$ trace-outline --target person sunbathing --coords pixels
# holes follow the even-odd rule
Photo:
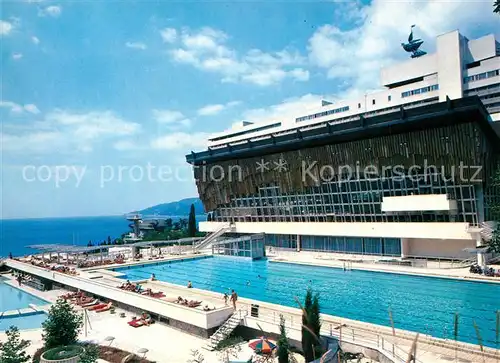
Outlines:
[[[150,325],[152,323],[152,319],[150,315],[144,312],[141,317],[141,319],[144,323],[146,325]]]
[[[150,288],[148,288],[144,290],[141,294],[147,296],[152,296],[153,294],[152,289]]]

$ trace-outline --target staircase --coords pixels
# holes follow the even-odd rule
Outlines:
[[[231,230],[231,226],[228,224],[223,226],[214,232],[210,234],[199,243],[193,247],[195,251],[199,251],[207,247],[219,237],[225,233]]]
[[[480,233],[483,240],[484,241],[490,241],[493,235],[494,229],[492,223],[483,222],[479,225],[482,229]]]
[[[235,311],[224,324],[222,324],[214,334],[210,338],[210,342],[202,348],[211,351],[214,351],[218,344],[230,335],[241,322],[243,316],[246,315],[246,311],[239,310],[241,311]]]

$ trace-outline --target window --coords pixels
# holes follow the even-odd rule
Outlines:
[[[296,118],[296,122],[299,122],[312,119],[326,116],[337,113],[349,111],[349,106],[345,106],[340,108],[330,110],[315,114]]]
[[[372,101],[372,105],[375,105],[376,102],[374,98]]]
[[[437,85],[433,85],[416,89],[409,91],[402,92],[401,96],[403,98],[411,96],[418,94],[425,93],[438,90],[438,85],[436,84]]]
[[[361,107],[361,103],[358,103],[358,109],[362,108]]]
[[[388,95],[388,100],[390,103],[391,99],[391,95]]]
[[[489,78],[497,76],[500,74],[500,70],[492,70],[494,71],[490,71],[481,73],[478,74],[465,77],[464,76],[463,82],[466,83],[472,82]]]

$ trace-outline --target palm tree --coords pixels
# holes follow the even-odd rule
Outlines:
[[[496,0],[493,5],[494,9],[493,12],[499,14],[500,14],[500,0]]]

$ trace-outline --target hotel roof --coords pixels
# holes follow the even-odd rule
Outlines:
[[[363,114],[356,115],[355,119],[349,122],[338,124],[327,122],[318,125],[300,128],[281,135],[270,135],[266,138],[227,146],[186,155],[187,162],[195,165],[199,165],[238,158],[246,158],[324,145],[341,143],[388,134],[396,134],[459,123],[478,122],[494,147],[500,148],[500,140],[489,119],[488,113],[478,96],[472,96],[423,106],[412,108],[405,108],[403,104],[397,111],[367,117]]]

